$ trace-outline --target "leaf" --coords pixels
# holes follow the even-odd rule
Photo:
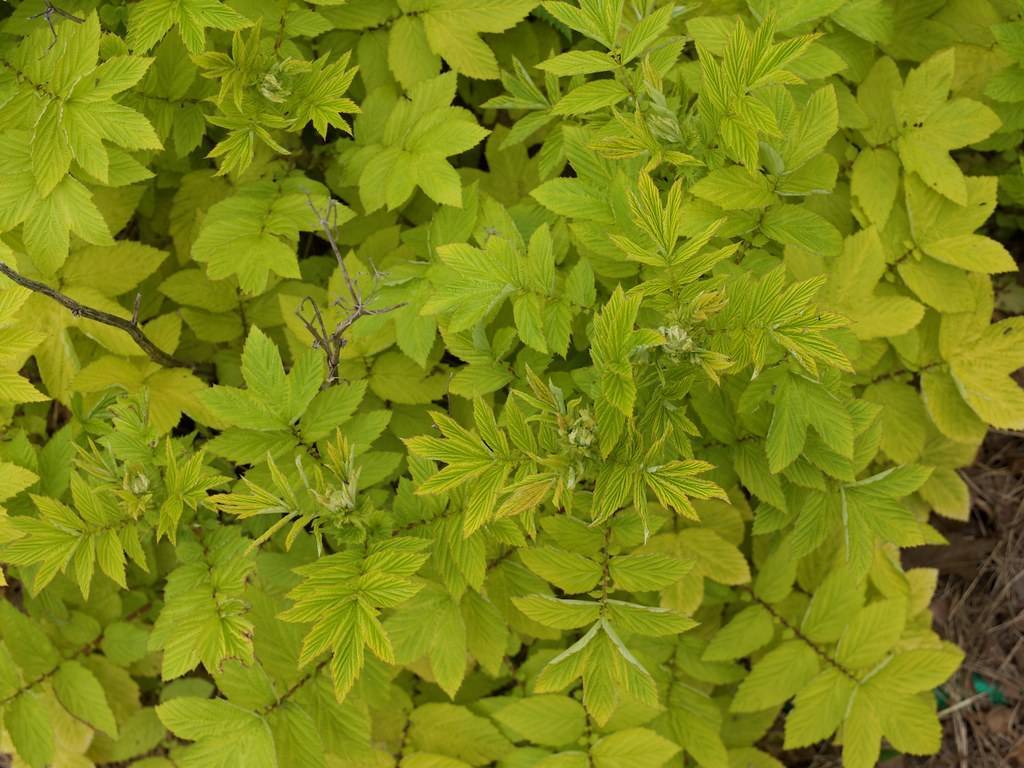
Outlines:
[[[842,238],[837,229],[821,216],[802,206],[785,204],[770,208],[762,220],[761,225],[762,230],[767,236],[784,244],[797,245],[808,250],[831,255],[839,253],[842,248]]]
[[[835,262],[830,271],[828,284],[829,306],[850,319],[853,332],[862,340],[886,336],[897,336],[915,327],[923,317],[924,309],[918,302],[894,292],[882,293],[875,288],[885,271],[884,252],[876,231],[873,227],[846,238],[842,254]]]
[[[150,635],[149,649],[163,649],[161,671],[164,681],[179,677],[201,664],[210,672],[217,672],[227,659],[237,659],[250,664],[253,659],[252,623],[246,618],[247,607],[242,600],[246,582],[254,566],[252,559],[245,554],[249,544],[237,532],[225,527],[214,532],[203,548],[197,541],[179,542],[178,548],[181,564],[168,575],[164,605]]]
[[[778,200],[772,192],[767,179],[762,175],[753,173],[742,166],[735,165],[713,171],[696,183],[691,190],[694,195],[717,205],[724,210],[740,210],[767,207]]]
[[[258,715],[222,699],[209,700],[186,696],[173,699],[157,706],[157,713],[166,727],[179,738],[197,742],[189,751],[194,755],[210,754],[228,748],[232,753],[232,759],[243,764],[251,760],[259,764],[272,765],[276,763],[273,737],[267,723]]]
[[[942,433],[954,440],[967,441],[974,441],[981,438],[987,427],[964,400],[953,377],[946,371],[933,369],[922,372],[921,380],[922,399],[930,417]]]
[[[690,499],[726,498],[725,492],[713,482],[695,476],[711,470],[712,466],[704,462],[693,460],[673,461],[661,466],[647,467],[643,475],[643,479],[661,503],[686,517],[696,519],[697,515]]]
[[[538,745],[555,747],[573,744],[583,735],[586,723],[586,716],[583,707],[575,700],[566,696],[548,695],[538,695],[516,700],[498,710],[494,716],[497,721],[520,739],[528,740]]]
[[[124,622],[116,622],[105,628],[101,647],[105,656],[118,665],[126,667],[145,657],[147,653],[148,631],[137,625]]]
[[[299,420],[304,441],[312,442],[329,436],[336,429],[350,420],[364,397],[367,386],[366,381],[355,381],[344,385],[338,384],[320,392],[312,399]]]
[[[5,501],[16,496],[23,491],[34,485],[39,479],[38,475],[16,464],[0,460],[0,501]]]
[[[851,768],[870,768],[877,764],[880,753],[882,732],[878,717],[867,697],[857,692],[852,698],[844,724],[843,754],[843,763]]]
[[[528,568],[569,594],[576,594],[586,592],[592,589],[601,577],[602,571],[597,563],[583,556],[554,547],[542,546],[523,550],[519,555]]]
[[[708,644],[702,656],[705,661],[725,661],[740,658],[749,655],[769,642],[774,634],[774,625],[771,615],[762,606],[749,606],[734,616],[717,632]]]
[[[923,302],[943,312],[958,312],[969,311],[975,307],[976,298],[963,270],[927,258],[919,260],[904,260],[897,267],[900,276],[905,282]]]
[[[410,716],[409,738],[412,745],[418,750],[452,757],[474,766],[482,766],[497,760],[512,750],[512,745],[488,719],[475,715],[464,707],[441,703],[427,703],[416,708]]]
[[[854,163],[851,176],[851,191],[866,214],[869,222],[879,227],[885,227],[892,210],[899,187],[899,158],[888,149],[875,149],[868,147],[861,151]]]
[[[615,63],[606,53],[590,50],[570,50],[552,57],[538,64],[537,68],[560,77],[609,71],[614,71]]]
[[[40,696],[31,690],[13,700],[10,704],[5,705],[4,724],[18,755],[32,768],[44,768],[52,763],[55,752],[55,744],[54,731]]]
[[[920,495],[930,504],[936,513],[952,519],[964,521],[969,518],[971,502],[969,489],[964,481],[956,471],[948,468],[937,468],[932,474],[919,491]]]
[[[547,595],[529,595],[531,596],[513,598],[513,602],[517,608],[530,618],[544,625],[558,629],[570,629],[589,625],[594,623],[600,615],[600,604],[592,601],[558,599]]]
[[[804,450],[808,428],[812,427],[830,449],[845,457],[851,457],[854,449],[854,433],[852,417],[840,400],[823,387],[807,382],[799,377],[788,376],[780,382],[776,403],[767,437],[766,448],[770,472],[776,473],[789,466]]]
[[[703,528],[686,528],[678,534],[678,540],[681,551],[696,562],[696,571],[713,580],[723,584],[741,584],[749,582],[751,577],[748,564],[739,549],[718,535],[715,531]]]
[[[61,275],[64,284],[93,288],[107,296],[117,296],[129,292],[155,272],[168,256],[167,252],[139,243],[128,241],[117,241],[113,246],[87,246],[71,253],[62,270]]]
[[[628,728],[602,738],[592,749],[591,754],[597,768],[656,768],[663,765],[680,751],[679,747],[653,731],[645,728]]]
[[[846,717],[856,684],[835,667],[826,667],[797,693],[793,708],[785,720],[785,749],[796,749],[810,745],[828,738],[833,734]]]
[[[422,19],[415,16],[402,15],[396,20],[389,33],[388,61],[390,68],[402,85],[407,88],[420,81],[437,75],[440,68],[440,58],[431,50]]]
[[[430,3],[422,17],[428,41],[432,50],[445,59],[451,68],[470,77],[485,79],[496,79],[499,74],[494,54],[479,36],[479,33],[496,33],[504,31],[523,19],[536,4],[536,0],[514,0],[510,2],[499,2],[495,0],[478,0],[468,3],[457,0],[437,0]]]
[[[925,253],[942,262],[954,266],[973,271],[990,273],[1015,271],[1017,267],[1013,259],[1003,246],[990,238],[972,234],[967,234],[930,242],[922,246]]]
[[[14,372],[8,371],[0,371],[0,400],[10,403],[42,402],[50,399],[38,390],[26,379]]]
[[[298,704],[287,701],[283,706],[278,707],[267,717],[272,735],[279,765],[292,760],[297,760],[311,768],[319,768],[325,765],[325,748],[314,717]]]
[[[466,672],[466,628],[459,604],[455,600],[448,599],[443,602],[443,609],[433,611],[436,639],[429,651],[431,667],[438,684],[451,700],[455,698]]]
[[[879,662],[882,658],[896,643],[903,631],[906,615],[905,604],[902,600],[894,599],[875,602],[860,610],[840,636],[836,651],[837,662],[853,669],[861,669],[870,667]]]
[[[166,0],[145,0],[131,9],[128,19],[128,44],[132,49],[144,53],[154,46],[175,24],[189,53],[198,54],[205,48],[205,29],[237,30],[249,26],[251,22],[232,8],[216,0],[180,0],[173,2]]]
[[[604,220],[611,219],[607,201],[595,190],[579,179],[565,178],[557,178],[548,180],[531,191],[530,195],[542,205],[557,214],[571,218]]]
[[[273,274],[282,277],[299,278],[296,250],[299,232],[318,230],[318,225],[309,207],[307,195],[319,190],[308,180],[298,174],[279,183],[260,181],[243,185],[231,196],[211,206],[204,219],[198,236],[191,250],[194,260],[207,264],[207,275],[214,281],[236,276],[243,291],[252,294],[264,292]]]
[[[906,754],[927,755],[938,753],[942,745],[942,727],[937,716],[935,696],[929,692],[910,697],[900,698],[898,706],[876,704],[883,735],[893,747]],[[874,686],[870,686],[872,694],[876,690]]]
[[[254,326],[247,337],[242,356],[242,373],[248,387],[264,400],[272,402],[284,399],[288,394],[282,361],[277,347],[262,330]]]
[[[751,672],[740,684],[729,709],[734,712],[754,712],[778,706],[793,696],[814,677],[820,667],[816,652],[800,640],[789,640],[770,651],[753,665]]]
[[[608,600],[608,611],[610,622],[616,628],[626,633],[653,636],[675,635],[696,627],[696,622],[667,608],[651,607],[618,600]]]
[[[603,79],[589,82],[569,92],[553,106],[552,113],[562,115],[577,115],[586,114],[607,107],[613,106],[627,97],[628,93],[624,86],[612,79]]]
[[[377,357],[369,378],[369,386],[372,392],[379,397],[396,403],[415,404],[428,403],[439,399],[445,391],[446,381],[443,373],[426,371],[404,355],[395,351],[391,351]]]
[[[60,666],[52,679],[55,694],[58,700],[72,715],[116,739],[118,735],[118,727],[104,691],[96,677],[83,665],[75,661],[65,661]]]
[[[816,589],[801,622],[801,632],[813,642],[828,643],[837,641],[845,628],[850,616],[855,614],[863,605],[863,591],[856,583],[847,569],[842,567],[832,571]]]
[[[609,560],[609,573],[617,586],[630,592],[656,590],[661,589],[679,580],[692,569],[693,564],[658,554],[618,555]]]
[[[931,188],[960,205],[967,204],[967,186],[963,173],[948,154],[950,150],[981,141],[993,133],[1001,123],[994,112],[979,102],[968,99],[956,99],[944,102],[949,86],[948,77],[933,77],[931,70],[940,67],[952,67],[952,56],[946,52],[937,55],[908,75],[901,106],[904,120],[913,126],[899,138],[897,145],[900,159],[907,171],[915,173]]]
[[[295,569],[303,580],[288,593],[294,605],[279,616],[283,621],[313,625],[306,632],[298,662],[300,667],[306,666],[326,652],[331,654],[330,670],[338,700],[344,700],[365,666],[364,646],[383,661],[393,662],[393,650],[378,618],[380,607],[393,607],[416,595],[423,585],[409,579],[426,561],[428,556],[422,553],[426,541],[407,537],[399,537],[373,545],[362,559],[350,552],[339,552]],[[334,593],[349,599],[323,602],[321,589],[332,583]]]
[[[1024,392],[1008,374],[1019,367],[1020,349],[1015,343],[1024,327],[1016,317],[986,327],[969,346],[959,349],[950,362],[950,371],[961,396],[980,418],[998,427],[1016,429],[1018,424],[1024,424]]]
[[[637,334],[633,329],[641,298],[636,294],[627,299],[621,288],[617,288],[608,302],[595,320],[592,344],[592,355],[599,379],[603,400],[598,403],[598,430],[601,437],[602,456],[607,456],[616,443],[625,418],[631,416],[636,395],[636,387],[628,357],[636,343]]]
[[[656,40],[665,30],[668,26],[672,15],[671,7],[665,6],[645,15],[633,28],[623,44],[622,57],[623,63],[628,63],[634,59]]]
[[[914,648],[896,653],[885,667],[881,669],[875,683],[876,687],[890,690],[897,695],[912,694],[930,691],[948,680],[959,667],[963,660],[963,651],[945,642],[940,648]]]

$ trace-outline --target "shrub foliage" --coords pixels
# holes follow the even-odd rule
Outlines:
[[[989,426],[1024,429],[1024,396],[1010,375],[1024,363],[1024,320],[993,320],[992,274],[1015,269],[998,237],[1016,228],[1024,186],[1017,150],[1024,124],[1024,22],[1013,0],[578,0],[69,0],[68,6],[30,0],[7,7],[0,28],[0,555],[0,746],[19,766],[529,768],[771,768],[786,750],[834,739],[848,768],[873,767],[882,752],[934,753],[942,738],[933,693],[963,657],[930,629],[935,570],[901,567],[900,549],[943,542],[929,515],[964,519],[969,495],[960,475]]]

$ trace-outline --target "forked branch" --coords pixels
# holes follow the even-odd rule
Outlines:
[[[77,16],[55,5],[49,0],[45,0],[45,5],[44,10],[29,17],[32,20],[40,18],[45,19],[50,31],[52,39],[47,51],[53,48],[58,41],[58,36],[54,24],[53,17],[57,16],[79,24],[85,23],[85,19]]]
[[[348,295],[336,298],[332,303],[348,313],[329,330],[321,310],[314,299],[309,296],[304,297],[295,313],[314,339],[313,347],[323,350],[327,364],[327,374],[324,386],[330,386],[338,381],[341,353],[347,343],[346,333],[361,317],[386,314],[405,305],[400,303],[378,308],[370,308],[375,297],[379,279],[382,275],[375,270],[373,274],[373,289],[365,296],[347,266],[337,240],[337,201],[329,199],[325,209],[319,210],[307,193],[307,202],[317,219],[321,231],[337,261]],[[311,314],[304,312],[308,304]]]
[[[45,284],[22,275],[5,263],[0,261],[0,272],[17,284],[48,297],[65,307],[76,317],[81,317],[123,330],[133,339],[140,349],[144,351],[151,360],[166,367],[194,368],[191,364],[178,359],[159,348],[144,332],[138,322],[138,314],[140,297],[136,297],[132,318],[129,320],[95,308],[84,305],[61,292]]]

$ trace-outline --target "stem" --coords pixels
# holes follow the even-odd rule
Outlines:
[[[80,317],[117,328],[127,333],[151,360],[166,367],[193,368],[191,364],[182,361],[165,352],[152,342],[136,322],[81,304],[70,297],[43,283],[21,275],[4,262],[0,262],[0,272],[17,284],[48,297],[66,308],[76,317]]]
[[[402,307],[404,302],[372,310],[368,305],[374,299],[374,291],[366,298],[347,268],[335,234],[337,227],[337,205],[333,198],[329,199],[324,211],[319,210],[307,193],[307,203],[314,214],[321,230],[335,257],[347,288],[351,304],[351,308],[340,297],[334,301],[335,305],[349,310],[349,314],[337,323],[332,331],[328,331],[322,313],[311,296],[305,296],[296,311],[296,315],[314,339],[313,347],[322,349],[327,359],[327,374],[323,387],[330,386],[338,382],[341,353],[347,342],[344,334],[363,316],[386,314]],[[311,306],[312,316],[308,317],[302,312],[307,303]],[[374,281],[379,275],[374,269]]]
[[[274,45],[274,50],[275,52],[279,51],[284,42],[285,36],[286,19],[289,4],[289,0],[281,0],[280,6],[280,11],[281,15],[279,19],[278,28],[275,38]]]
[[[978,701],[987,697],[990,693],[986,691],[977,694],[958,702],[938,712],[937,717],[941,719],[961,710],[969,707]]]
[[[100,645],[104,636],[104,632],[100,632],[97,637],[81,646],[70,655],[63,658],[57,665],[47,672],[28,682],[13,693],[0,701],[0,706],[7,704],[33,688],[49,679],[58,671],[62,663],[92,654]],[[148,602],[118,620],[124,622],[129,622],[142,615],[152,607],[152,603]]]
[[[811,640],[798,628],[791,623],[774,609],[774,607],[759,598],[749,586],[742,586],[739,588],[748,593],[755,602],[767,610],[774,620],[793,633],[795,637],[811,648],[825,663],[839,671],[846,677],[855,683],[859,684],[860,680],[850,669],[841,664],[819,645]]]
[[[329,656],[317,664],[314,669],[300,678],[273,703],[263,708],[260,713],[264,715],[268,714],[283,705],[304,686],[321,672],[324,667],[330,662],[331,657]]]

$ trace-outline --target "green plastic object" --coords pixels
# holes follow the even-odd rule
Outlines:
[[[1005,696],[999,687],[995,684],[987,680],[979,674],[976,673],[972,675],[972,685],[975,691],[980,694],[987,694],[990,701],[996,705],[1006,705],[1006,700]]]

